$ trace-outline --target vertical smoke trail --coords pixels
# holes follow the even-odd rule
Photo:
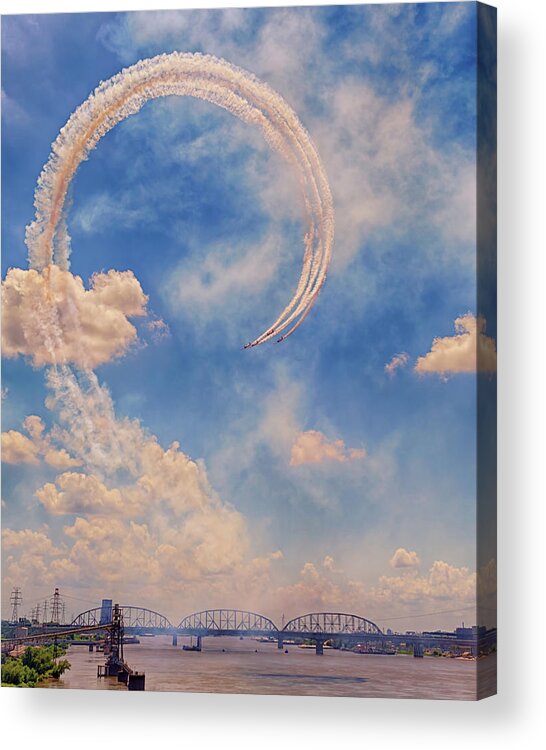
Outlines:
[[[309,225],[304,242],[305,251],[302,270],[295,294],[275,322],[248,346],[255,346],[281,334],[289,325],[294,324],[281,340],[287,337],[303,322],[323,286],[331,256],[334,224],[331,194],[323,168],[313,143],[293,111],[277,93],[249,73],[211,56],[189,53],[172,53],[141,61],[101,84],[73,114],[58,135],[49,158],[41,173],[35,195],[36,218],[27,228],[26,240],[31,267],[42,271],[54,262],[65,270],[68,266],[70,243],[64,218],[67,191],[77,168],[104,135],[119,122],[138,111],[148,100],[169,95],[191,96],[211,102],[225,109],[245,122],[259,125],[269,146],[280,154],[296,172],[302,193],[306,216]]]

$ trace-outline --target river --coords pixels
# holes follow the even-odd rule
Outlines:
[[[419,659],[403,655],[363,655],[326,648],[323,656],[317,656],[313,649],[302,649],[295,645],[286,645],[284,650],[278,650],[275,643],[263,643],[249,639],[223,638],[204,638],[202,652],[182,651],[180,637],[178,647],[172,647],[170,637],[141,637],[141,643],[124,646],[125,660],[132,668],[146,673],[146,691],[203,692],[370,697],[413,698],[473,700],[476,694],[476,662],[442,657],[427,657]],[[116,678],[97,678],[97,666],[104,663],[104,653],[89,652],[85,646],[71,646],[67,655],[72,667],[60,679],[46,684],[50,688],[127,690]]]

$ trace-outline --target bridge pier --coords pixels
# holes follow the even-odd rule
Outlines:
[[[323,649],[324,643],[322,640],[316,640],[316,645],[315,647],[316,655],[323,655],[324,651]]]
[[[202,650],[202,636],[198,635],[200,636],[197,636],[197,645],[196,650],[199,652],[203,651]]]
[[[145,691],[145,673],[134,672],[129,674],[128,679],[128,691]]]
[[[118,672],[117,680],[127,685],[128,684],[129,674],[125,669],[123,669]]]
[[[94,648],[94,644],[92,643],[91,642],[88,646],[88,650],[89,652],[93,652]]]
[[[178,642],[177,639],[177,634],[173,634],[172,639],[172,646],[175,647],[176,647]]]
[[[277,638],[277,648],[280,650],[284,649],[283,648],[283,639],[282,635],[279,635]]]
[[[423,644],[419,642],[415,642],[413,646],[413,654],[414,658],[423,658],[424,654],[424,649]]]

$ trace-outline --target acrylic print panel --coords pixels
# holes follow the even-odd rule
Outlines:
[[[474,700],[495,692],[495,383],[496,359],[495,232],[495,10],[478,3],[457,3],[8,16],[2,18],[3,505],[2,683],[32,687]]]

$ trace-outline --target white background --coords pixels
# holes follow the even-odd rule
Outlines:
[[[141,748],[198,747],[277,749],[355,747],[422,749],[503,748],[532,749],[545,746],[546,674],[544,623],[546,526],[545,349],[546,170],[545,147],[546,2],[542,0],[497,0],[499,28],[499,345],[499,696],[479,703],[239,696],[1,689],[0,698],[4,747],[55,749],[120,746],[125,749]],[[160,1],[157,5],[136,0],[47,0],[43,2],[0,0],[1,13],[85,11],[228,6],[238,2]],[[244,1],[242,5],[290,5],[294,3]]]

